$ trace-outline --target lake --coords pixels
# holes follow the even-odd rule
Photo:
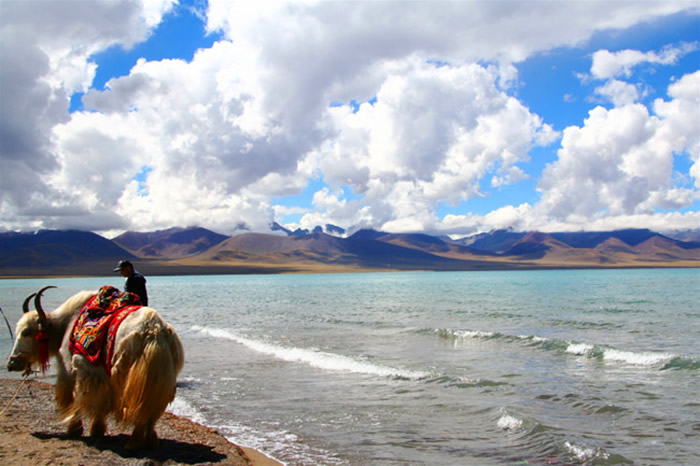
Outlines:
[[[700,464],[700,401],[697,389],[700,371],[700,269],[639,269],[482,272],[455,272],[147,277],[150,302],[177,330],[185,347],[186,361],[171,411],[212,427],[235,442],[258,449],[290,465],[303,464]],[[51,309],[76,292],[109,284],[123,288],[121,277],[0,280],[0,304],[14,326],[25,296],[48,284],[59,286],[44,293],[44,308]],[[7,355],[13,346],[7,330],[0,331],[0,350]],[[6,372],[2,377],[19,378]]]

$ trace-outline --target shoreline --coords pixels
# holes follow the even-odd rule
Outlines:
[[[59,422],[55,411],[54,388],[52,384],[34,379],[18,380],[0,378],[0,463],[7,465],[42,464],[56,463],[70,465],[93,464],[131,465],[136,464],[218,464],[242,466],[282,466],[279,462],[254,449],[236,445],[213,429],[167,412],[158,421],[156,428],[159,438],[159,447],[134,451],[125,450],[125,446],[130,430],[116,425],[110,418],[106,435],[101,438],[92,438],[85,435],[79,438],[69,438],[65,433],[65,426]]]
[[[274,270],[253,268],[242,271],[235,268],[222,267],[217,269],[188,267],[184,268],[177,267],[152,269],[147,266],[139,267],[147,276],[209,276],[232,275],[262,275],[327,274],[380,273],[425,272],[493,272],[516,271],[551,271],[574,270],[635,270],[658,269],[700,269],[700,261],[681,261],[675,262],[602,265],[582,264],[524,264],[516,266],[497,264],[492,267],[482,267],[458,269],[404,268],[344,268],[322,267],[310,269],[295,268]],[[54,271],[37,273],[12,273],[4,274],[0,271],[0,280],[27,279],[75,278],[88,278],[113,277],[115,274],[93,271],[63,273]]]

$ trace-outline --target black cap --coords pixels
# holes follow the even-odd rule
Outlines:
[[[128,266],[133,266],[130,261],[126,260],[123,260],[119,262],[117,267],[112,271],[117,272],[121,271],[124,268]]]

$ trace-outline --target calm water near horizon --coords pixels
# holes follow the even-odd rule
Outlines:
[[[290,465],[335,464],[434,464],[700,464],[700,269],[638,269],[487,272],[422,272],[313,275],[254,275],[147,277],[151,306],[176,327],[185,347],[186,359],[172,411],[214,428],[237,443],[259,449]],[[123,288],[121,277],[0,280],[0,305],[14,326],[24,297],[49,283],[59,288],[45,292],[44,307],[51,309],[76,292],[108,284]],[[0,351],[8,355],[12,346],[8,331],[0,330]],[[19,378],[3,370],[3,378]]]

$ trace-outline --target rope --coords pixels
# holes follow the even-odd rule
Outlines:
[[[25,376],[16,391],[14,395],[7,404],[4,409],[0,412],[0,416],[4,415],[16,398],[19,393],[21,389],[28,380],[29,379]]]
[[[0,312],[2,315],[6,323],[8,329],[10,333],[12,339],[14,342],[14,337],[11,326],[4,312],[0,306]]]

